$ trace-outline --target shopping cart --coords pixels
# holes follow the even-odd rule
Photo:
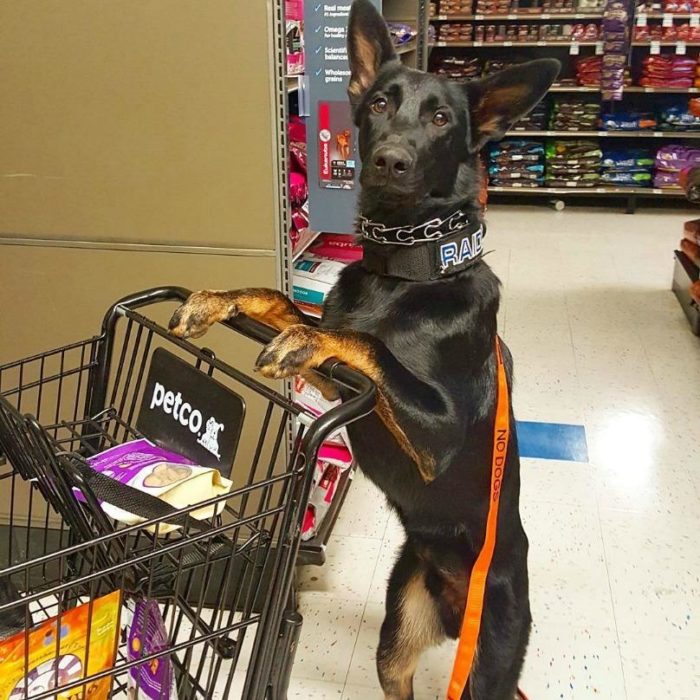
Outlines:
[[[170,668],[179,698],[210,697],[284,700],[301,623],[295,604],[293,578],[301,527],[319,446],[337,430],[374,410],[374,386],[366,378],[337,363],[327,363],[318,371],[337,385],[345,401],[320,417],[311,416],[282,393],[232,366],[210,350],[173,337],[153,317],[167,318],[178,303],[190,296],[187,289],[168,287],[140,292],[118,301],[106,312],[100,335],[0,367],[0,449],[6,459],[0,473],[0,686],[8,681],[9,662],[1,656],[10,639],[24,671],[10,698],[99,698],[106,682],[112,696],[146,697],[136,671],[162,663]],[[219,384],[235,391],[246,402],[242,433],[231,473],[232,491],[191,507],[176,509],[160,501],[134,504],[133,512],[149,519],[127,527],[107,516],[99,501],[110,501],[109,483],[94,480],[86,459],[107,448],[139,437],[139,413],[153,356],[164,349]],[[167,644],[155,652],[132,658],[126,621],[135,601],[155,601],[167,631]],[[121,614],[115,629],[114,654],[108,668],[98,667],[93,612],[117,590]],[[75,610],[87,611],[83,649],[68,660],[61,639]],[[243,316],[223,324],[232,331],[260,344],[270,342],[276,332]],[[36,632],[44,630],[51,658],[41,666],[43,675],[29,669]],[[205,505],[218,514],[203,521],[190,514]],[[175,696],[168,688],[159,691],[163,700]],[[84,503],[75,499],[76,487],[83,493]],[[242,341],[231,344],[239,355]],[[114,497],[124,506],[122,490]],[[149,318],[137,311],[148,306]]]

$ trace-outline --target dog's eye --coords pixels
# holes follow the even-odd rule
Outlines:
[[[441,127],[445,126],[449,122],[449,118],[447,114],[442,111],[437,111],[433,117],[433,122],[436,126]]]
[[[388,104],[386,99],[382,97],[377,97],[371,104],[371,108],[374,113],[380,114],[385,112]]]

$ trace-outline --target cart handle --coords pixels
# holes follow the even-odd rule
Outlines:
[[[117,321],[121,315],[121,309],[133,310],[165,301],[177,301],[184,302],[192,293],[189,289],[177,286],[164,286],[145,290],[128,295],[114,303],[108,310],[103,319],[102,328],[102,338],[97,357],[95,377],[91,392],[90,411],[91,415],[103,410],[114,343],[114,332]],[[316,370],[329,379],[335,379],[357,392],[355,396],[337,408],[341,409],[339,417],[341,422],[350,415],[359,418],[369,414],[374,409],[376,401],[376,387],[369,378],[338,361],[328,360]],[[278,331],[240,313],[234,318],[221,322],[226,326],[261,344],[267,344],[278,335]]]

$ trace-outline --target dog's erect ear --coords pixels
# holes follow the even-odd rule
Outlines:
[[[556,59],[538,59],[506,69],[486,78],[465,83],[469,103],[471,130],[470,150],[477,151],[488,141],[500,139],[513,123],[526,114],[543,98],[558,75],[561,64]]]
[[[352,5],[349,20],[347,41],[351,75],[348,88],[348,93],[352,106],[357,105],[366,91],[374,82],[381,66],[388,61],[397,59],[397,55],[394,49],[387,26],[383,18],[369,0],[355,0]]]

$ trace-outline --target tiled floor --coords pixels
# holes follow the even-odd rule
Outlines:
[[[522,467],[522,512],[531,543],[530,570],[534,626],[521,685],[531,699],[696,700],[700,692],[700,343],[692,334],[671,291],[672,252],[687,212],[641,210],[636,215],[568,208],[560,214],[545,208],[492,208],[489,215],[488,258],[504,284],[500,329],[516,357],[515,410],[519,419],[586,425],[590,464],[524,459]],[[402,535],[375,488],[360,476],[356,479],[329,546],[327,566],[303,570],[301,604],[305,620],[289,698],[355,700],[382,699],[374,666],[374,654],[383,613],[384,585]],[[416,676],[416,700],[443,699],[454,650],[450,643],[425,653]]]

